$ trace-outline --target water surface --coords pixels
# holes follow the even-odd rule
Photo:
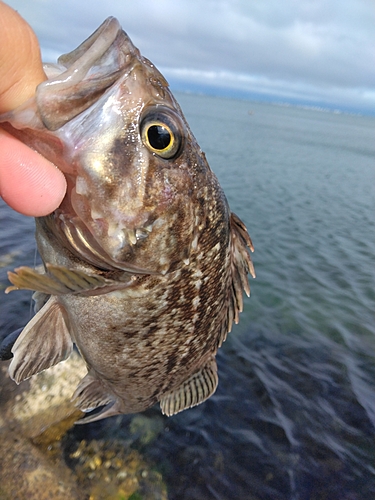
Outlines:
[[[246,300],[240,323],[229,336],[218,357],[220,383],[216,394],[203,405],[167,419],[154,410],[144,413],[145,421],[155,432],[155,439],[149,442],[130,433],[135,416],[117,417],[71,430],[66,443],[67,451],[74,441],[81,438],[119,436],[152,459],[167,480],[170,499],[363,500],[375,498],[375,226],[375,165],[374,118],[326,113],[296,108],[179,94],[179,100],[194,133],[224,188],[232,209],[246,222],[255,247],[254,262],[258,278],[251,281],[251,298]],[[5,287],[7,270],[23,264],[33,265],[35,257],[32,220],[18,215],[0,203],[0,287]],[[30,314],[30,293],[21,292],[1,296],[0,331],[3,335],[25,324]]]

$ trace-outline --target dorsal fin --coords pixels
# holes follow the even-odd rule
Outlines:
[[[242,312],[243,302],[242,298],[243,290],[246,292],[247,296],[250,296],[250,288],[248,280],[248,273],[254,278],[256,277],[254,267],[249,253],[249,249],[252,253],[254,249],[250,236],[247,231],[246,227],[239,217],[235,214],[231,212],[231,261],[234,296],[234,300],[237,306],[238,312]]]
[[[243,308],[243,290],[249,297],[250,293],[250,288],[248,280],[248,274],[255,278],[255,270],[250,256],[249,251],[253,252],[254,248],[250,237],[244,224],[236,214],[231,213],[230,220],[231,242],[231,277],[232,281],[231,285],[228,289],[227,302],[226,307],[222,309],[224,315],[219,336],[218,347],[220,347],[225,340],[227,335],[231,330],[234,323],[238,324],[239,318],[239,314]]]

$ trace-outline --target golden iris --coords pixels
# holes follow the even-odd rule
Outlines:
[[[152,152],[165,159],[171,159],[177,156],[181,150],[182,141],[181,126],[180,120],[174,111],[165,107],[160,108],[156,107],[148,110],[141,121],[140,127],[142,140],[146,147]]]

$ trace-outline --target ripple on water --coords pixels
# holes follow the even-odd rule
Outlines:
[[[324,500],[359,500],[375,498],[375,331],[374,327],[375,281],[375,193],[373,123],[370,119],[196,96],[179,96],[189,122],[225,190],[232,208],[246,223],[255,246],[254,262],[258,278],[251,281],[251,298],[246,300],[240,323],[229,336],[218,357],[220,383],[216,394],[205,404],[167,419],[154,410],[144,413],[144,418],[158,423],[158,434],[152,442],[133,436],[134,416],[119,417],[73,429],[67,440],[120,438],[144,453],[157,464],[167,482],[169,499]],[[7,209],[0,201],[0,255],[20,252],[0,270],[0,284],[5,285],[7,270],[22,264],[34,264],[33,222]],[[14,293],[1,298],[0,335],[24,325],[29,317],[30,294]]]

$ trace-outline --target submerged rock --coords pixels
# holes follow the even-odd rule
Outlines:
[[[76,443],[75,449],[66,456],[61,439],[73,425],[84,414],[71,403],[71,397],[78,382],[86,373],[85,363],[76,352],[69,359],[17,386],[8,376],[8,361],[0,364],[0,496],[1,500],[95,500],[125,500],[129,498],[147,500],[167,500],[166,488],[159,473],[153,470],[137,451],[129,449],[122,441],[83,441]]]
[[[90,442],[83,440],[76,449],[69,456],[77,476],[78,484],[86,491],[90,491],[90,500],[124,500],[128,499],[151,500],[167,500],[167,492],[160,473],[152,468],[147,464],[138,451],[126,448],[121,441],[94,440]]]
[[[49,443],[60,439],[65,432],[84,414],[75,407],[71,400],[74,385],[87,371],[85,364],[78,353],[74,353],[67,361],[60,363],[52,368],[37,375],[17,386],[7,375],[8,363],[4,363],[1,367],[1,375],[2,385],[0,389],[0,406],[1,410],[0,425],[7,426],[11,421],[17,426],[21,434],[37,444]]]
[[[69,468],[59,457],[59,453],[50,453],[54,443],[58,442],[65,433],[82,415],[70,401],[73,384],[82,377],[86,370],[85,366],[78,354],[74,354],[69,360],[17,386],[8,376],[8,363],[3,363],[0,367],[0,498],[4,500],[16,498],[20,500],[42,500],[47,499],[60,500],[83,500],[85,496],[78,486],[74,476]]]
[[[5,428],[0,431],[0,499],[5,500],[67,500],[81,500],[87,498],[77,485],[72,473],[64,463],[53,460],[48,455],[19,433],[19,429],[13,429]]]

